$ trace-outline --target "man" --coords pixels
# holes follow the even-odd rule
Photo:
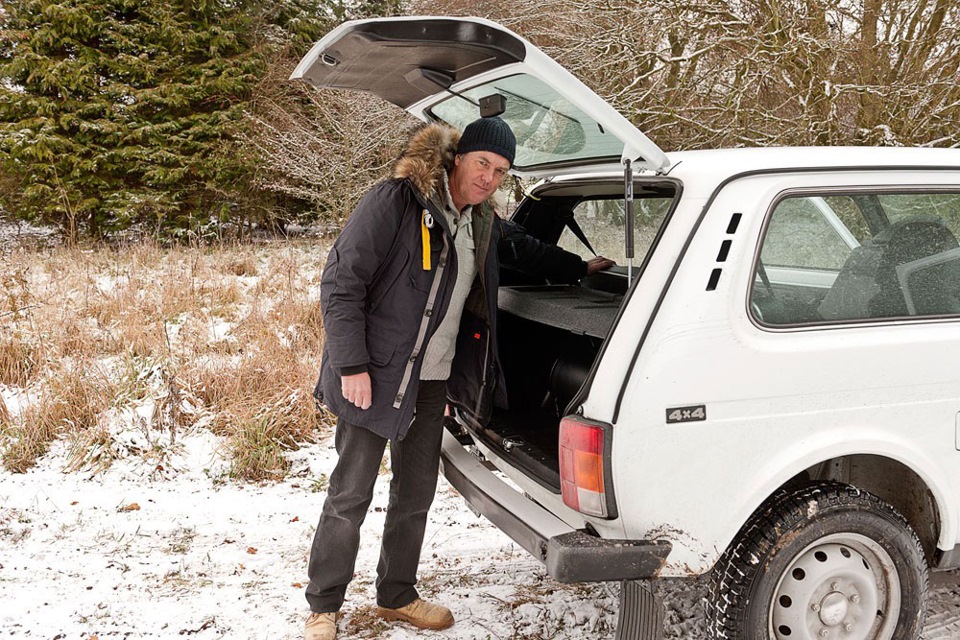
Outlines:
[[[359,543],[359,529],[370,503],[385,445],[390,441],[392,479],[376,582],[378,615],[389,621],[400,620],[424,629],[448,629],[455,621],[449,609],[420,599],[415,584],[427,515],[437,484],[443,416],[449,390],[479,402],[491,402],[500,376],[477,370],[476,362],[490,361],[496,369],[495,332],[498,272],[497,249],[502,226],[488,202],[514,162],[516,139],[507,124],[500,118],[481,118],[466,127],[462,136],[453,128],[433,124],[415,134],[395,169],[394,177],[375,186],[359,203],[330,252],[321,282],[321,306],[327,336],[316,395],[338,418],[335,443],[339,459],[330,479],[328,492],[311,550],[306,595],[312,611],[305,628],[307,640],[333,640],[336,636],[336,618],[353,574]],[[525,254],[536,254],[528,268],[537,271],[551,268],[578,277],[613,263],[559,258],[532,240],[520,239],[514,227],[511,260],[522,268]],[[476,350],[485,350],[491,359],[477,358]]]

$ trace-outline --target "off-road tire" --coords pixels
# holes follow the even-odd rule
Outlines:
[[[747,523],[713,569],[708,605],[710,637],[728,640],[818,640],[840,638],[847,640],[915,640],[920,635],[925,615],[929,571],[917,534],[894,508],[877,497],[852,486],[830,482],[774,495]]]

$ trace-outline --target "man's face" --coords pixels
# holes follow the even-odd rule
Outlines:
[[[467,205],[477,205],[487,200],[497,189],[511,166],[507,159],[493,152],[481,151],[476,151],[456,156],[454,169],[450,173],[449,179],[451,196],[459,209]]]

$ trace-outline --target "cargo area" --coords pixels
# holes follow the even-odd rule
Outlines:
[[[502,365],[508,398],[507,407],[495,407],[492,420],[479,435],[517,466],[521,467],[545,486],[559,491],[558,432],[560,420],[567,412],[568,405],[584,383],[603,343],[602,326],[614,318],[623,297],[570,286],[554,286],[545,288],[521,287],[506,290],[501,298],[500,327]]]
[[[586,277],[574,284],[561,284],[503,268],[499,288],[499,351],[508,400],[495,406],[491,420],[483,428],[473,427],[470,434],[548,489],[559,492],[558,430],[561,418],[576,408],[569,405],[582,388],[616,319],[628,290],[628,261],[624,248],[625,216],[622,182],[587,180],[542,189],[535,198],[527,198],[512,218],[531,236],[577,254],[585,261],[598,254],[615,260],[618,266]],[[634,186],[634,245],[633,276],[638,278],[646,258],[654,244],[676,197],[676,185],[659,181],[637,182]]]

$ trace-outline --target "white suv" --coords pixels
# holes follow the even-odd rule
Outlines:
[[[458,426],[444,437],[443,472],[469,503],[535,556],[561,581],[621,581],[636,593],[635,579],[712,575],[710,632],[719,638],[844,639],[917,638],[923,623],[929,570],[960,567],[960,161],[960,150],[846,148],[748,149],[664,153],[617,112],[530,43],[493,22],[463,18],[396,18],[345,23],[320,41],[293,74],[315,85],[369,90],[423,118],[462,127],[483,113],[500,113],[518,135],[516,175],[541,179],[513,215],[530,234],[588,257],[596,250],[621,265],[571,287],[504,270],[500,295],[500,350],[509,399],[488,418],[475,407],[457,406]],[[643,623],[621,617],[620,637],[638,636]]]

